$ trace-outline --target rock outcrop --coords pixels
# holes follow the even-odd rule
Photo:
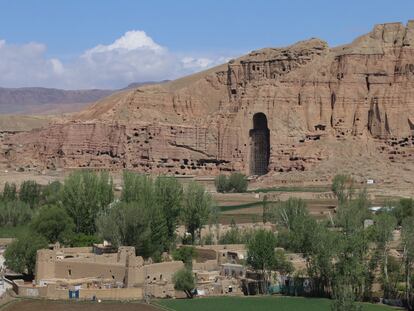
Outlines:
[[[323,40],[315,39],[300,42],[286,48],[268,48],[256,51],[204,72],[159,85],[146,86],[115,94],[89,107],[66,122],[55,124],[43,129],[13,136],[8,142],[7,157],[12,164],[51,168],[61,167],[126,168],[144,172],[200,175],[215,174],[221,171],[240,170],[252,175],[263,173],[263,166],[268,173],[304,172],[323,167],[324,163],[341,162],[345,151],[352,162],[360,158],[373,159],[385,165],[399,163],[410,170],[413,166],[414,136],[414,20],[405,25],[398,23],[377,25],[372,32],[357,39],[349,45],[331,48]],[[342,168],[336,167],[330,167],[330,174]],[[342,150],[344,145],[351,146],[351,150]]]

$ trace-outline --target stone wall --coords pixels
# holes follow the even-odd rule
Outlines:
[[[143,300],[143,288],[112,288],[110,289],[79,289],[79,299],[84,300],[91,300],[94,296],[98,299],[107,300]],[[49,284],[45,286],[37,286],[35,287],[31,285],[18,284],[18,292],[17,292],[20,297],[37,298],[57,299],[62,300],[69,300],[69,289],[59,289],[53,284]]]

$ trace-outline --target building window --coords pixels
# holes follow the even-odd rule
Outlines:
[[[71,276],[72,274],[72,273],[71,269],[68,269],[68,275]]]

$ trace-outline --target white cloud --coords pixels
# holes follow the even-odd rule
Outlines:
[[[151,37],[147,36],[145,32],[137,30],[138,31],[128,31],[121,37],[109,45],[99,45],[85,52],[84,56],[88,57],[90,55],[96,53],[102,53],[111,51],[116,50],[124,50],[129,51],[143,49],[147,49],[156,52],[162,52],[163,48],[159,45],[154,42]]]
[[[162,80],[171,79],[205,69],[228,60],[222,56],[186,55],[174,53],[157,43],[143,31],[135,30],[127,32],[112,43],[107,45],[99,45],[85,51],[77,58],[65,63],[56,58],[46,58],[46,51],[47,47],[43,44],[35,43],[29,43],[21,45],[12,45],[0,39],[0,86],[6,87],[39,86],[73,89],[80,88],[121,88],[133,82]]]
[[[60,60],[54,58],[49,61],[51,62],[54,73],[59,74],[57,75],[62,75],[64,73],[64,69],[63,65],[60,61]]]
[[[197,67],[202,68],[206,68],[210,66],[214,63],[214,61],[208,58],[198,58],[188,57],[184,57],[181,61],[183,65],[184,68],[192,68]]]

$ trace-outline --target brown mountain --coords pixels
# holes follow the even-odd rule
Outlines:
[[[104,90],[100,89],[82,90],[67,90],[48,88],[37,87],[15,88],[0,88],[0,114],[56,114],[79,111],[84,108],[89,104],[97,101],[112,94],[119,90]],[[164,83],[167,81],[157,82],[149,81],[147,82],[140,82],[132,83],[122,90],[130,89],[145,85]]]
[[[80,110],[88,104],[101,99],[113,93],[113,90],[101,90],[97,89],[91,90],[66,90],[35,87],[29,87],[25,88],[0,88],[0,114],[31,114],[48,113],[71,112]]]
[[[206,71],[167,83],[141,87],[114,94],[96,103],[62,123],[57,123],[45,129],[15,136],[9,142],[8,161],[13,164],[52,168],[61,167],[90,167],[120,169],[127,168],[144,172],[182,174],[216,174],[221,171],[240,170],[253,175],[267,174],[273,181],[310,182],[327,182],[337,171],[352,173],[361,180],[372,178],[379,182],[410,184],[414,182],[414,56],[414,20],[405,25],[398,23],[376,25],[372,31],[347,45],[331,48],[322,40],[312,39],[284,48],[264,48]]]

